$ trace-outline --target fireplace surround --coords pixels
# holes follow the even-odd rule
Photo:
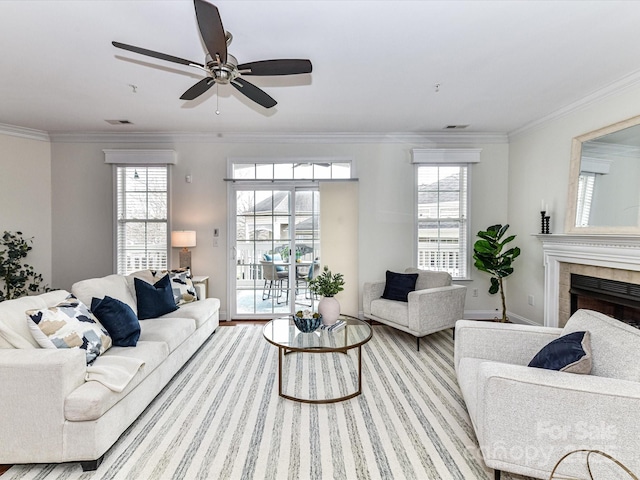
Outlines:
[[[618,281],[640,285],[640,236],[548,234],[546,235],[536,235],[542,243],[545,272],[544,289],[545,293],[544,326],[563,327],[571,313],[570,274],[576,274]]]

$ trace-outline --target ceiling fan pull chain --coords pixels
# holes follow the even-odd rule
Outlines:
[[[220,115],[219,106],[219,84],[216,83],[216,109],[215,113],[216,115]]]

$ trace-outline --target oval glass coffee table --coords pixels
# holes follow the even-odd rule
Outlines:
[[[279,395],[284,398],[305,403],[318,404],[332,403],[347,400],[361,394],[362,390],[362,358],[361,347],[372,338],[372,330],[369,324],[354,317],[343,315],[338,318],[346,322],[345,326],[335,331],[320,328],[312,333],[302,333],[296,327],[291,316],[272,320],[265,325],[263,330],[264,338],[270,343],[278,347],[278,375]],[[357,349],[358,362],[357,369],[357,391],[344,396],[331,398],[313,399],[300,398],[283,393],[282,377],[284,356],[291,353],[342,353],[347,354],[350,349]]]

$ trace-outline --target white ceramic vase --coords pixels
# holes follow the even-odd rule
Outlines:
[[[333,325],[338,319],[340,312],[340,305],[338,301],[333,297],[322,297],[318,304],[318,311],[322,316],[322,320],[324,325]]]

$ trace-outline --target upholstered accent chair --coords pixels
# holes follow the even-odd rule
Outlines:
[[[364,317],[390,326],[415,336],[418,351],[420,344],[420,338],[435,332],[454,327],[456,321],[463,318],[466,293],[466,286],[452,285],[452,277],[446,272],[427,271],[413,268],[407,268],[404,273],[416,276],[415,289],[406,293],[406,302],[382,297],[394,297],[386,294],[389,290],[389,281],[391,272],[387,272],[387,281],[371,282],[365,283],[363,289],[363,307]],[[400,274],[392,274],[397,277],[408,278]]]
[[[495,478],[499,479],[501,470],[535,478],[548,479],[556,463],[565,455],[578,449],[602,451],[614,457],[635,473],[640,473],[640,423],[637,418],[640,407],[640,330],[601,313],[588,310],[577,310],[563,328],[464,320],[457,322],[454,361],[459,384],[486,466],[495,469]],[[561,371],[552,366],[541,368],[528,366],[551,342],[577,332],[590,332],[590,372],[570,370]],[[565,462],[552,478],[588,478],[583,457]],[[596,475],[591,478],[631,478],[620,471],[620,476]],[[566,361],[567,354],[557,355]],[[608,470],[610,475],[618,470]]]

